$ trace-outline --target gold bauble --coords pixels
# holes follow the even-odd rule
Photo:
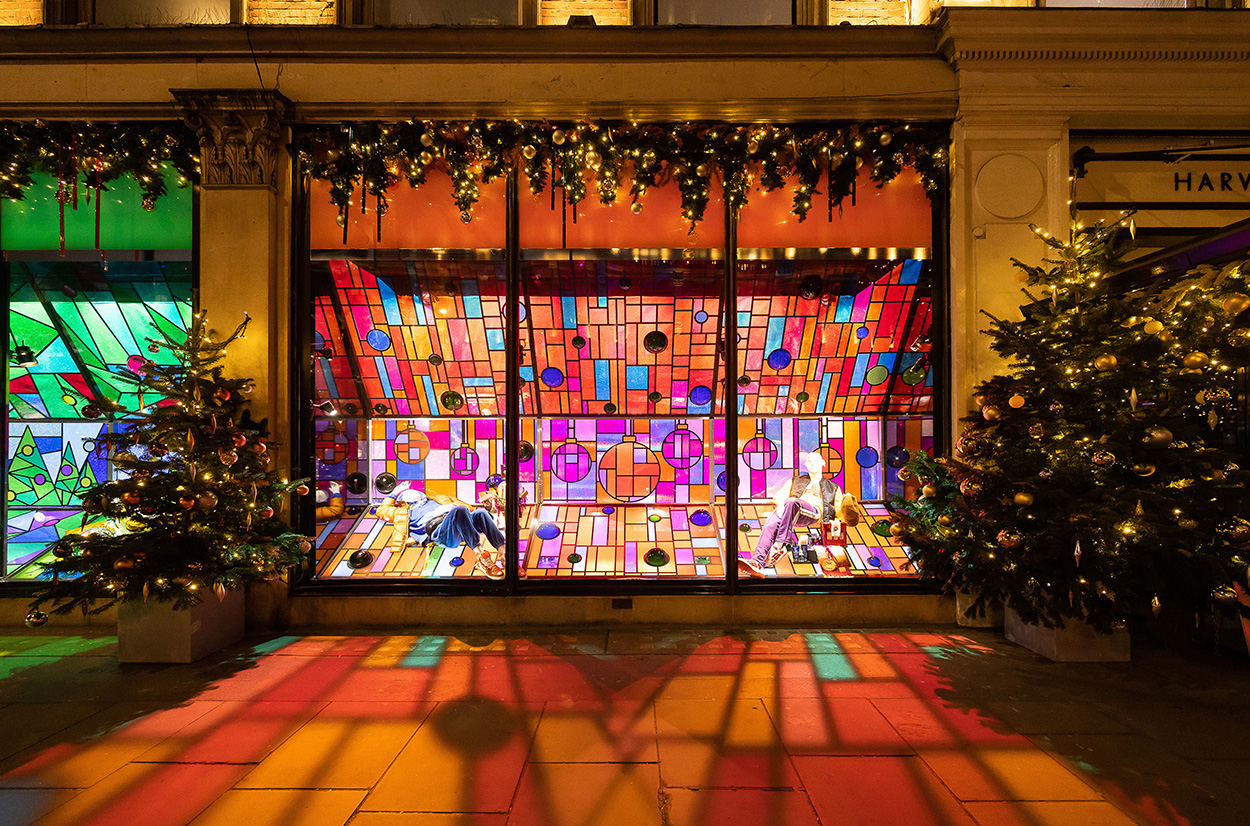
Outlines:
[[[1217,588],[1212,592],[1211,597],[1213,601],[1218,605],[1226,607],[1230,607],[1238,604],[1238,595],[1235,589],[1229,586],[1224,585]]]
[[[1026,491],[1020,491],[1014,495],[1013,500],[1016,505],[1027,507],[1032,505],[1034,502],[1034,496],[1030,493]]]
[[[995,406],[990,405],[983,408],[982,413],[983,417],[988,421],[997,421],[1001,416],[1001,411]]]
[[[1158,339],[1162,342],[1169,343],[1173,341],[1175,337],[1170,330],[1164,329],[1157,334]]]
[[[1144,332],[1151,335],[1155,335],[1158,334],[1164,330],[1164,324],[1156,320],[1147,321],[1143,328]]]
[[[934,485],[930,484],[922,487],[921,494],[927,497],[933,497],[937,495],[939,489]]]
[[[1232,315],[1236,315],[1250,308],[1250,296],[1243,294],[1232,294],[1225,298],[1222,304],[1224,311]]]
[[[1096,369],[1100,371],[1109,371],[1115,369],[1118,365],[1118,360],[1113,354],[1102,354],[1094,359],[1093,364]]]
[[[133,559],[126,557],[119,557],[114,560],[113,566],[115,570],[126,570],[134,568],[135,563]]]
[[[1193,351],[1184,356],[1182,363],[1184,367],[1192,369],[1206,367],[1210,362],[1210,358],[1207,354],[1200,351]]]
[[[954,518],[947,514],[942,514],[937,518],[937,522],[944,527],[951,527],[954,523]]]
[[[892,523],[889,528],[890,534],[894,536],[900,536],[904,531],[902,525],[898,523]]]
[[[1149,476],[1156,472],[1156,466],[1148,463],[1138,463],[1131,466],[1134,473],[1140,476],[1145,477]]]
[[[1184,530],[1195,530],[1198,526],[1198,522],[1191,518],[1183,518],[1178,520],[1178,527]]]
[[[1008,398],[1008,406],[1014,409],[1018,409],[1024,406],[1026,400],[1022,395],[1016,394]]]
[[[1141,440],[1145,446],[1159,448],[1166,447],[1173,439],[1173,433],[1168,429],[1161,426],[1152,426],[1147,428]]]
[[[1236,329],[1228,334],[1228,340],[1229,344],[1236,347],[1245,347],[1250,346],[1250,329]]]

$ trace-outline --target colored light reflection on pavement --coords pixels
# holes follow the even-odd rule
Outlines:
[[[1021,655],[992,634],[891,631],[769,631],[737,632],[586,631],[567,634],[290,635],[235,649],[191,666],[118,666],[109,637],[0,636],[0,806],[2,826],[167,826],[247,823],[256,826],[379,826],[402,823],[516,826],[894,824],[952,826],[1191,824],[1162,794],[1121,788],[1013,729],[975,702],[961,701],[961,682],[982,671],[1008,685]]]

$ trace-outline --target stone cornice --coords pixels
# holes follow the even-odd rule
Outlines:
[[[736,61],[765,59],[834,58],[937,57],[937,34],[932,28],[911,26],[833,27],[710,27],[490,28],[454,27],[395,28],[332,27],[222,26],[108,29],[93,27],[0,28],[0,62],[90,62],[263,60],[404,63],[421,61],[510,62],[614,62],[704,60]]]
[[[1243,11],[1125,9],[1015,9],[951,8],[944,11],[936,24],[940,53],[958,70],[1041,68],[1063,64],[1133,64],[1150,63],[1228,64],[1250,61],[1250,15]]]
[[[208,89],[204,90],[171,90],[188,126],[195,130],[201,145],[201,185],[205,187],[276,187],[276,172],[282,141],[282,121],[292,113],[291,102],[277,91]]]

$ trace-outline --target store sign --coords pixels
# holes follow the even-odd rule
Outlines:
[[[1174,203],[1180,206],[1199,206],[1212,203],[1243,202],[1250,203],[1250,160],[1236,160],[1220,158],[1185,159],[1178,161],[1128,159],[1119,160],[1113,159],[1098,159],[1087,166],[1085,176],[1077,181],[1077,200],[1085,202],[1095,201],[1125,203]]]

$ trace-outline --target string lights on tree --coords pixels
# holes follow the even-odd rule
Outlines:
[[[893,519],[888,531],[909,547],[923,575],[986,600],[1007,600],[1025,621],[1054,625],[1081,618],[1104,632],[1133,615],[1170,605],[1185,616],[1214,602],[1250,606],[1250,515],[1245,494],[1244,445],[1237,440],[1244,421],[1235,404],[1250,363],[1250,261],[1200,267],[1171,282],[1123,285],[1113,275],[1132,235],[1131,215],[1112,225],[1074,226],[1071,242],[1034,230],[1056,255],[1042,267],[1017,263],[1024,277],[1027,302],[1018,321],[991,318],[992,349],[1012,361],[1012,370],[981,383],[975,390],[976,407],[956,445],[956,456],[934,459],[918,451],[903,471],[923,483],[918,500],[892,499]]]
[[[150,600],[174,603],[175,608],[189,607],[212,593],[220,596],[249,582],[272,579],[303,559],[311,547],[308,538],[290,530],[281,515],[289,497],[309,492],[304,480],[291,480],[270,467],[273,455],[267,442],[267,423],[252,421],[246,402],[255,383],[222,374],[226,348],[244,334],[247,320],[222,341],[212,339],[203,312],[195,314],[185,340],[149,339],[149,350],[173,353],[175,364],[158,364],[136,353],[120,375],[135,386],[139,401],[134,411],[106,399],[96,400],[100,414],[111,417],[118,424],[95,443],[118,471],[117,477],[82,491],[83,526],[53,543],[53,561],[42,564],[46,586],[32,605],[32,616],[43,616],[39,606],[51,601],[54,613],[66,613],[78,605],[100,611],[117,601]]]

